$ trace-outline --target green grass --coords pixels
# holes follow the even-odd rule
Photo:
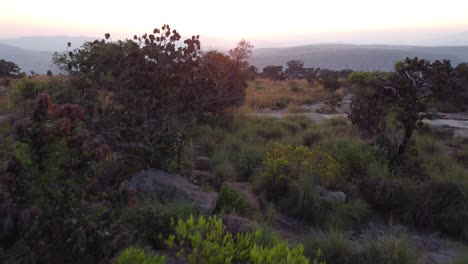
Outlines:
[[[312,258],[316,256],[316,252],[320,250],[321,254],[320,260],[328,264],[352,264],[355,258],[353,250],[350,243],[340,231],[330,231],[328,232],[321,232],[314,234],[310,237],[304,242],[304,252],[308,257]]]
[[[387,234],[377,240],[372,241],[361,257],[361,263],[364,264],[422,264],[421,258],[405,236],[397,236],[393,234]]]

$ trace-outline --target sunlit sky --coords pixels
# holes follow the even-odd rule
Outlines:
[[[45,35],[98,36],[109,31],[113,36],[122,37],[151,31],[155,27],[167,23],[184,35],[198,34],[207,37],[229,40],[244,38],[276,42],[287,42],[288,38],[296,39],[314,36],[325,38],[331,34],[341,34],[344,38],[355,33],[365,37],[366,33],[386,32],[393,34],[397,32],[402,33],[401,37],[413,35],[414,31],[423,34],[461,32],[468,31],[468,0],[289,0],[285,1],[269,0],[239,0],[233,1],[211,0],[177,0],[167,1],[151,0],[147,1],[139,0],[113,1],[101,0],[29,0],[0,0],[0,38]]]

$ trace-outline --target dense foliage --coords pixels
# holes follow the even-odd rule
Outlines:
[[[18,78],[23,76],[24,75],[18,65],[13,62],[4,60],[5,59],[0,59],[0,78],[8,77],[11,78]]]
[[[80,92],[80,103],[86,107],[95,119],[96,130],[103,134],[114,149],[126,153],[126,156],[139,157],[144,163],[154,167],[168,168],[170,163],[179,159],[185,137],[185,132],[193,119],[207,113],[219,113],[228,107],[238,105],[242,102],[248,76],[246,72],[248,65],[245,60],[249,53],[250,44],[243,42],[231,52],[233,58],[216,52],[209,52],[202,56],[199,36],[194,36],[180,44],[181,35],[166,24],[161,29],[155,28],[152,34],[146,34],[122,41],[111,41],[110,34],[106,34],[106,40],[85,43],[81,48],[62,54],[55,54],[54,62],[70,74],[76,87]]]
[[[114,221],[114,208],[121,198],[118,189],[119,179],[118,174],[106,170],[111,151],[109,147],[95,140],[88,131],[83,128],[84,111],[80,106],[69,104],[62,105],[52,104],[47,94],[40,94],[31,101],[25,117],[17,119],[13,122],[12,135],[15,141],[11,151],[11,159],[5,163],[4,174],[0,176],[1,188],[1,200],[0,221],[3,227],[0,238],[1,244],[5,250],[3,258],[8,262],[17,259],[23,259],[31,263],[40,262],[54,263],[75,261],[77,256],[92,261],[110,259],[118,248],[124,238],[122,230]]]
[[[303,254],[303,247],[299,245],[291,249],[287,242],[276,240],[274,244],[270,247],[265,247],[259,244],[262,234],[259,230],[251,233],[239,233],[234,236],[230,233],[226,233],[222,221],[215,217],[211,217],[207,219],[203,217],[196,219],[191,217],[185,221],[179,220],[175,227],[175,233],[169,236],[166,242],[169,248],[174,249],[178,257],[185,257],[188,263],[272,263],[309,263],[309,260]]]

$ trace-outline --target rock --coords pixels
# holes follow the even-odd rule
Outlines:
[[[243,182],[224,182],[223,185],[233,190],[242,196],[247,203],[255,210],[259,210],[260,209],[260,205],[258,200],[256,196],[253,192],[249,183]]]
[[[341,203],[346,201],[347,196],[344,192],[338,191],[330,191],[325,188],[321,186],[319,186],[319,194],[321,199],[331,203]]]
[[[132,177],[129,182],[136,189],[136,193],[140,196],[148,196],[165,197],[172,196],[189,201],[195,204],[202,213],[212,213],[216,207],[217,193],[213,192],[204,192],[197,186],[191,183],[185,178],[181,176],[154,169],[140,171]]]
[[[444,139],[445,138],[452,138],[454,135],[454,128],[447,126],[433,126],[432,128],[432,132],[436,137]]]
[[[4,86],[0,84],[0,93],[6,93],[8,91],[7,87]]]
[[[213,167],[212,166],[210,158],[203,156],[198,156],[193,159],[194,169],[199,170],[209,170]]]
[[[224,226],[225,226],[227,231],[233,234],[235,234],[241,232],[247,232],[251,230],[255,223],[255,222],[247,218],[240,217],[235,215],[224,215],[220,217],[222,221]]]
[[[192,172],[192,176],[196,178],[197,180],[200,179],[203,181],[215,186],[218,185],[218,181],[217,177],[213,173],[205,171],[197,170],[193,170]]]

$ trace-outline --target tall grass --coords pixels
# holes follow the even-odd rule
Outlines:
[[[253,108],[267,108],[276,107],[285,108],[290,104],[300,105],[308,103],[311,103],[322,100],[325,94],[324,89],[310,88],[306,80],[295,80],[292,87],[291,81],[275,81],[267,79],[262,79],[260,78],[250,83],[246,90],[246,104]]]

